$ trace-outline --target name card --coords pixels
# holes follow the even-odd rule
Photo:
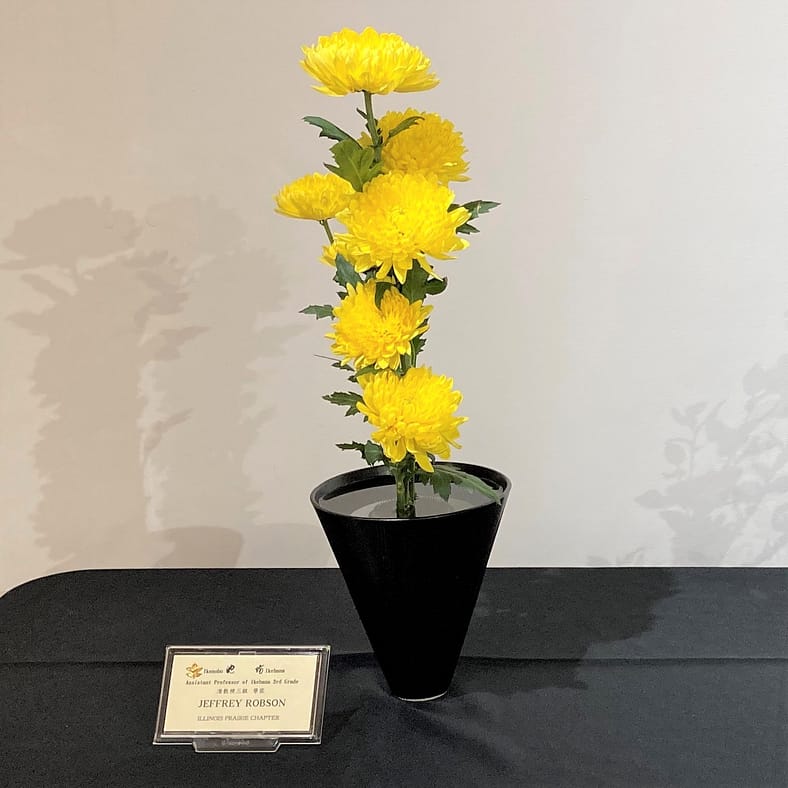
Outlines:
[[[154,744],[192,744],[197,751],[276,751],[281,744],[319,744],[321,740],[330,646],[167,646]]]

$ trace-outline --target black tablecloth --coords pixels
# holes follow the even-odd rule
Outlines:
[[[602,569],[489,569],[452,687],[446,698],[427,704],[408,704],[390,697],[337,570],[124,570],[66,573],[27,583],[0,598],[0,786],[747,786],[788,786],[788,569],[726,569],[608,568]],[[196,754],[189,748],[152,746],[164,649],[167,644],[313,644],[330,643],[332,651],[322,745],[283,747],[275,754]]]

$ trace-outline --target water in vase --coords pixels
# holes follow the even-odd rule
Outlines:
[[[325,499],[321,502],[325,509],[346,515],[385,519],[395,519],[396,491],[392,484],[354,490]],[[416,517],[446,514],[472,508],[489,503],[490,499],[480,492],[453,484],[449,500],[445,501],[433,492],[432,486],[416,483]]]

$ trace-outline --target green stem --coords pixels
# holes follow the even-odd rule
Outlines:
[[[382,141],[378,131],[377,124],[374,115],[372,103],[372,94],[363,90],[365,105],[365,111],[367,123],[367,128],[371,138],[375,158],[375,162],[379,162],[382,144]]]
[[[415,501],[416,497],[415,488],[415,470],[413,456],[408,453],[403,460],[391,465],[396,487],[396,516],[400,519],[415,518]]]
[[[324,229],[328,237],[329,243],[333,244],[334,238],[332,232],[328,223],[328,220],[324,219],[325,220],[319,220],[319,222]]]

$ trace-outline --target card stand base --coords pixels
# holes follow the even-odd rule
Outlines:
[[[222,738],[196,738],[192,740],[193,747],[196,752],[275,752],[279,749],[280,743],[279,738],[238,738],[234,737]]]

